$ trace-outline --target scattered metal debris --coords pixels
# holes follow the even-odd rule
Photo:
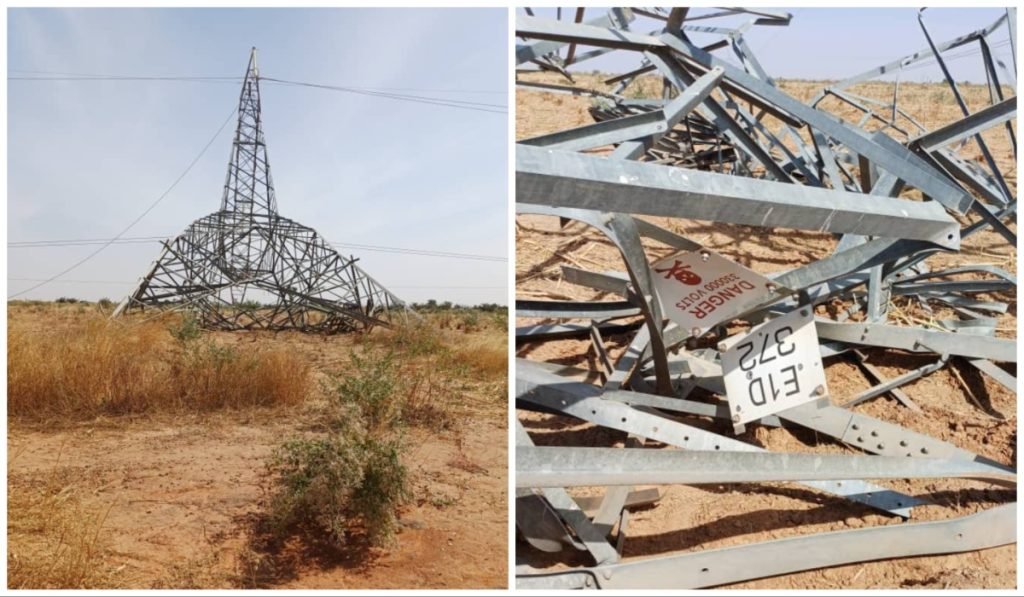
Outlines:
[[[688,8],[613,8],[591,20],[578,8],[572,21],[537,18],[530,10],[516,19],[516,62],[563,75],[566,85],[518,80],[520,88],[593,97],[592,124],[519,141],[516,151],[517,212],[581,222],[600,232],[619,250],[626,272],[598,272],[563,265],[561,280],[619,296],[614,302],[517,300],[517,317],[586,321],[519,327],[517,344],[589,337],[599,370],[587,371],[523,359],[516,360],[517,408],[567,416],[628,434],[627,447],[535,447],[521,422],[517,429],[516,523],[522,540],[540,551],[580,550],[593,561],[586,567],[534,568],[518,553],[517,584],[521,589],[706,587],[850,562],[975,550],[1016,542],[1014,503],[957,519],[837,532],[641,560],[621,558],[631,506],[658,499],[631,492],[633,485],[790,481],[903,518],[927,501],[865,480],[967,477],[1014,486],[1015,470],[964,448],[849,409],[889,392],[910,411],[921,410],[899,387],[962,360],[1012,390],[1017,380],[994,362],[1016,363],[1016,339],[995,336],[995,314],[1004,313],[1008,304],[980,299],[979,294],[1016,291],[1015,277],[992,265],[930,270],[928,257],[959,250],[961,240],[990,227],[1015,247],[1015,196],[979,133],[1003,128],[1015,153],[1015,97],[1005,98],[987,39],[1005,26],[1015,51],[1015,9],[982,30],[936,45],[920,19],[929,48],[829,86],[807,105],[780,90],[743,39],[753,25],[787,26],[790,14],[733,9],[693,16]],[[738,265],[693,241],[633,215],[668,216],[734,224],[836,233],[839,241],[832,255],[780,273],[763,275]],[[936,58],[965,117],[929,132],[893,100],[890,104],[854,95],[849,87],[930,58]],[[687,422],[689,417],[720,419],[738,435],[749,425],[802,427],[867,455],[775,453]],[[981,46],[992,107],[970,114],[941,54],[974,42]],[[840,405],[830,400],[821,359],[841,355],[865,367],[878,384]],[[612,93],[579,86],[567,68],[612,51],[636,53],[638,68],[608,79]],[[890,379],[866,362],[867,348],[934,354],[937,360]],[[952,308],[960,318],[912,327],[890,315],[894,296]],[[646,73],[658,73],[664,80],[661,100],[627,98],[622,92]],[[844,122],[818,106],[831,96],[862,111],[860,123]],[[640,241],[643,236],[671,246],[679,252],[653,263]],[[616,362],[603,342],[611,334],[633,333],[632,343]],[[573,500],[565,486],[605,486],[604,498]],[[707,18],[750,14],[747,24],[733,29],[706,25]],[[646,34],[630,29],[637,14],[663,22],[662,29]],[[985,158],[978,164],[956,151],[973,139]],[[837,299],[847,307],[833,319],[815,307]],[[720,41],[698,48],[687,33],[718,34]],[[733,51],[742,68],[711,54],[720,48]],[[647,440],[684,451],[642,449]],[[923,200],[899,198],[910,187],[921,192]],[[864,128],[870,119],[885,125],[873,133]],[[768,115],[782,124],[773,129],[764,123]],[[699,387],[710,400],[689,395]]]
[[[131,308],[167,306],[194,310],[205,327],[226,330],[268,329],[333,333],[355,331],[393,323],[393,318],[412,313],[405,304],[356,265],[357,258],[340,256],[315,230],[279,215],[263,131],[256,51],[253,47],[239,100],[238,119],[220,210],[193,222],[182,234],[164,244],[163,249],[134,291],[116,307],[114,318]]]

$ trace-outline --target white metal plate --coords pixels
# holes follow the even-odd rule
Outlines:
[[[780,294],[771,280],[720,255],[706,249],[697,252],[683,251],[651,264],[651,276],[665,316],[696,337],[703,334],[719,323],[730,320],[763,302],[771,294]]]
[[[828,395],[826,382],[812,310],[807,306],[752,328],[748,334],[733,336],[721,344],[724,381],[733,423],[742,424]]]

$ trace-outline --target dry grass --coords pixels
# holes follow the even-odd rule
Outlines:
[[[111,506],[95,511],[82,506],[79,496],[82,490],[79,484],[70,479],[56,466],[41,484],[8,484],[8,531],[7,576],[9,589],[73,589],[110,588],[118,586],[114,572],[104,566],[104,551],[100,534]]]
[[[174,344],[164,324],[153,322],[137,324],[111,323],[100,315],[85,314],[77,320],[48,329],[24,329],[11,320],[8,337],[8,411],[10,416],[32,420],[84,420],[97,417],[159,412],[195,412],[297,404],[303,400],[311,386],[310,365],[289,352],[223,347],[202,339]]]
[[[478,374],[487,379],[496,379],[507,375],[508,358],[507,347],[504,336],[481,337],[462,343],[455,348],[454,357],[457,362],[465,365]]]
[[[368,351],[393,351],[400,364],[400,377],[404,382],[395,394],[401,402],[402,419],[409,425],[440,431],[456,428],[458,421],[468,419],[468,402],[473,395],[485,396],[487,403],[504,404],[506,398],[508,357],[507,346],[507,316],[503,313],[490,313],[473,310],[445,310],[423,314],[422,321],[412,321],[390,330],[378,330],[357,340]]]
[[[508,359],[506,317],[471,310],[459,311],[444,311],[426,314],[422,321],[411,321],[392,330],[380,330],[366,337],[363,342],[372,346],[391,349],[406,357],[406,361],[414,365],[420,364],[447,370],[457,376],[473,375],[482,380],[491,381],[506,376]]]

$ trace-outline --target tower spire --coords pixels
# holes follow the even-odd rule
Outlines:
[[[261,103],[259,83],[259,71],[256,59],[258,50],[253,46],[239,98],[237,127],[232,147],[221,205],[221,211],[257,216],[277,213],[276,199],[268,159],[261,115]]]

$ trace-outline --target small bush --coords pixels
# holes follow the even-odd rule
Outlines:
[[[321,439],[292,439],[278,449],[269,466],[276,479],[277,489],[271,497],[269,520],[272,533],[280,537],[301,529],[325,533],[337,547],[346,546],[353,531],[364,531],[372,544],[383,545],[393,542],[397,527],[399,506],[409,498],[407,471],[400,461],[401,443],[397,438],[382,439],[357,431],[353,433],[332,433]]]
[[[173,323],[168,326],[168,330],[172,337],[180,343],[185,344],[200,337],[202,333],[202,330],[198,320],[192,312],[185,312],[178,323]]]
[[[464,333],[468,333],[480,330],[480,318],[478,312],[474,310],[467,310],[461,314],[461,318],[460,327]]]
[[[325,534],[337,548],[345,546],[353,532],[362,531],[373,545],[383,545],[392,542],[397,531],[398,509],[410,496],[406,471],[401,461],[405,409],[401,377],[393,350],[369,349],[362,353],[353,352],[346,370],[325,387],[328,401],[325,437],[313,439],[291,439],[277,450],[269,466],[274,482],[267,521],[272,535],[279,540],[297,531]]]
[[[437,331],[431,327],[427,321],[410,321],[382,334],[370,336],[372,340],[378,343],[385,343],[392,348],[406,356],[414,357],[421,356],[435,355],[445,350],[442,340]]]
[[[374,433],[381,433],[394,429],[399,425],[402,415],[402,401],[398,391],[400,381],[393,351],[375,351],[360,354],[355,351],[351,352],[347,373],[335,379],[328,397],[331,403],[330,416],[331,429],[343,429],[353,418],[362,422]]]

